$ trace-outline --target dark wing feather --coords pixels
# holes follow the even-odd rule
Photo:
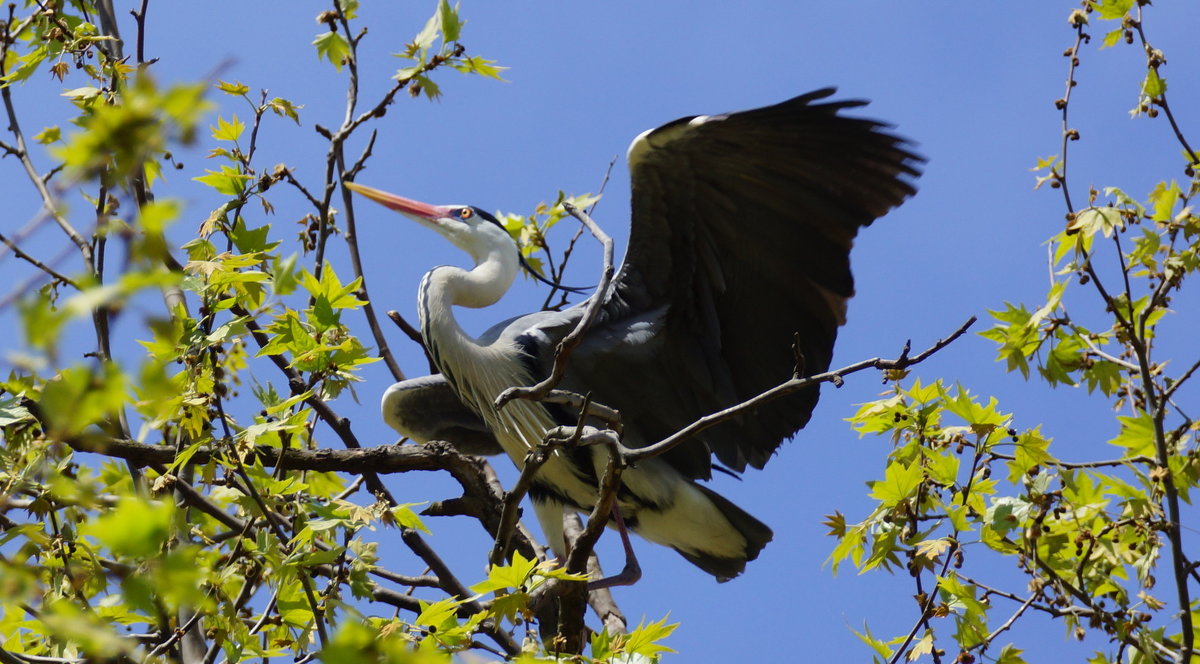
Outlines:
[[[846,300],[854,294],[848,254],[857,231],[913,194],[919,159],[880,123],[838,114],[863,102],[824,102],[834,90],[824,89],[766,108],[724,115],[683,118],[640,136],[629,149],[632,184],[632,228],[629,248],[599,322],[573,356],[572,381],[591,390],[597,399],[621,409],[627,429],[649,444],[704,415],[749,398],[790,378],[794,367],[792,341],[797,334],[808,375],[828,369],[837,329],[844,321]],[[701,440],[676,448],[669,459],[691,477],[708,477],[710,452],[734,470],[763,466],[781,442],[806,424],[819,396],[815,387],[761,407],[758,412],[707,431]]]

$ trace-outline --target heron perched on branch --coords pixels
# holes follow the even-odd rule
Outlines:
[[[840,114],[865,102],[826,100],[834,91],[827,88],[768,107],[729,114],[683,118],[637,136],[628,151],[632,183],[632,226],[627,254],[609,288],[590,297],[600,299],[598,317],[573,352],[559,388],[584,394],[621,412],[624,446],[644,448],[703,416],[748,399],[792,377],[797,368],[810,375],[827,370],[853,287],[848,255],[856,232],[913,194],[920,160],[881,123]],[[397,383],[383,396],[383,415],[390,425],[416,441],[462,435],[476,452],[487,451],[491,437],[518,465],[551,427],[576,424],[578,413],[565,406],[516,399],[497,409],[494,401],[506,388],[533,384],[550,374],[557,342],[577,326],[587,302],[561,312],[540,311],[501,322],[476,339],[464,332],[454,317],[453,306],[488,307],[504,296],[524,262],[515,243],[494,216],[473,205],[427,205],[347,181],[345,186],[434,230],[471,256],[474,267],[436,266],[421,281],[418,301],[422,338],[441,374]],[[616,506],[626,525],[646,539],[669,546],[722,582],[741,573],[773,536],[769,527],[699,482],[711,478],[714,467],[736,472],[763,467],[781,443],[807,423],[819,397],[815,386],[761,406],[754,414],[722,423],[662,454],[624,470]],[[600,446],[557,450],[536,474],[530,495],[551,547],[562,556],[563,510],[591,510],[609,452]]]

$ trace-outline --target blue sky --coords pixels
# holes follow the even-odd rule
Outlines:
[[[1044,241],[1064,224],[1061,197],[1033,189],[1032,165],[1059,150],[1059,117],[1052,104],[1064,91],[1071,2],[676,2],[462,1],[467,50],[509,67],[503,83],[445,72],[437,77],[446,96],[438,103],[400,98],[380,123],[376,155],[358,181],[433,203],[468,203],[492,210],[525,212],[561,191],[595,192],[607,167],[639,132],[679,116],[753,108],[831,84],[840,87],[839,97],[871,99],[863,115],[893,123],[929,161],[916,198],[862,233],[853,258],[858,290],[833,365],[896,354],[908,338],[920,349],[976,314],[987,327],[985,310],[1009,301],[1037,304],[1048,286]],[[719,477],[715,488],[773,527],[776,538],[741,578],[721,586],[668,550],[638,541],[644,579],[633,588],[616,590],[618,602],[632,621],[666,615],[683,624],[667,644],[682,652],[681,661],[725,661],[751,650],[763,660],[830,659],[864,661],[870,656],[851,631],[867,621],[876,636],[906,633],[916,616],[911,579],[843,570],[836,578],[822,565],[833,545],[819,521],[835,509],[858,521],[868,508],[864,483],[881,475],[888,441],[858,438],[843,420],[882,389],[877,376],[864,372],[825,392],[811,423],[762,471],[751,471],[741,482]],[[146,48],[160,80],[233,79],[304,105],[301,127],[270,117],[260,135],[261,169],[284,161],[310,186],[322,177],[324,144],[312,125],[337,126],[343,114],[344,77],[317,59],[310,41],[322,29],[312,19],[328,5],[318,2],[151,3]],[[1182,177],[1180,156],[1165,122],[1129,118],[1145,67],[1137,46],[1099,51],[1099,25],[1077,76],[1072,122],[1085,139],[1072,146],[1071,177],[1080,198],[1088,184],[1121,186],[1140,199],[1163,177]],[[1021,428],[1042,424],[1066,459],[1116,456],[1103,442],[1116,434],[1107,404],[1072,388],[1050,391],[1004,372],[989,341],[969,336],[915,371],[997,396]],[[426,269],[466,258],[434,235],[374,206],[358,207],[367,279],[376,306],[415,318],[415,287]],[[1191,2],[1148,7],[1147,34],[1167,55],[1171,102],[1185,128],[1200,126],[1200,53],[1193,47],[1200,6]],[[422,27],[435,2],[364,2],[359,15],[370,31],[362,46],[364,103],[373,103],[403,61],[390,57]],[[482,575],[487,542],[475,524],[434,520],[431,542],[467,580]],[[377,364],[359,389],[363,404],[339,403],[365,442],[389,444],[395,437],[379,422],[375,403],[390,378]],[[27,130],[61,121],[67,110],[56,83],[42,77],[15,91]],[[628,216],[627,173],[619,159],[595,219],[623,242]],[[183,238],[220,202],[198,183],[171,175],[159,193],[179,196],[189,205],[179,231]],[[1088,652],[1066,642],[1061,627],[1031,628],[1014,633],[1033,662]],[[527,282],[493,309],[463,315],[469,330],[539,306],[545,292]],[[453,495],[452,482],[406,475],[388,481],[401,501]],[[1,198],[25,204],[4,227],[22,225],[36,207],[27,183],[11,175],[0,181]],[[405,372],[419,376],[426,366],[412,345],[396,332],[390,336]],[[274,224],[287,237],[302,208],[279,193]],[[1194,297],[1176,302],[1179,330],[1196,321]],[[594,259],[577,263],[568,283],[593,283]],[[614,536],[601,543],[609,569],[620,567]],[[188,174],[202,166],[205,149],[182,154]],[[225,115],[247,109],[214,93]],[[400,570],[408,563],[399,546],[388,549]],[[0,262],[0,279],[18,272],[10,260]],[[994,577],[1024,585],[1006,570]]]

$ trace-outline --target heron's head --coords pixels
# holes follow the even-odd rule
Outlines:
[[[515,242],[495,217],[482,209],[467,205],[430,205],[352,182],[343,182],[347,188],[387,207],[437,232],[459,248],[468,253],[478,262],[484,260],[492,251],[517,251]]]

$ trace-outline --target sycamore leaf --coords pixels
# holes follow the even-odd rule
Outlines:
[[[1110,444],[1125,448],[1124,458],[1143,456],[1153,457],[1155,453],[1155,445],[1156,433],[1154,421],[1149,413],[1142,412],[1136,416],[1116,416],[1122,427],[1118,436],[1109,441]]]
[[[1148,203],[1153,210],[1152,219],[1157,222],[1164,223],[1171,221],[1176,203],[1181,199],[1182,193],[1177,183],[1173,179],[1169,185],[1165,182],[1159,182],[1150,194]]]
[[[510,588],[515,589],[523,588],[537,565],[537,560],[527,560],[518,552],[514,552],[512,563],[508,565],[500,565],[492,567],[488,575],[488,579],[471,587],[471,591],[482,594]]]
[[[892,652],[889,642],[878,639],[873,636],[868,626],[864,622],[864,631],[860,633],[856,630],[851,629],[858,637],[881,657],[886,661],[891,658]]]
[[[1097,0],[1091,4],[1094,9],[1102,19],[1111,20],[1123,18],[1133,5],[1134,0]]]
[[[24,421],[30,421],[34,419],[32,415],[25,406],[21,405],[21,399],[14,397],[6,399],[0,399],[0,426],[7,426]]]
[[[423,28],[412,41],[410,50],[419,53],[419,60],[424,61],[425,57],[425,53],[435,42],[440,31],[441,13],[440,5],[439,8],[427,21]]]
[[[911,662],[916,660],[925,655],[933,653],[934,642],[932,630],[926,629],[922,637],[913,643],[909,651],[906,655],[906,660]]]
[[[61,129],[57,126],[49,126],[51,127],[46,127],[40,132],[33,136],[34,140],[43,145],[53,143],[61,139]]]
[[[1124,33],[1124,28],[1119,27],[1106,33],[1101,45],[1100,49],[1108,48],[1116,45],[1121,39]]]
[[[428,534],[431,532],[412,508],[416,506],[424,505],[424,503],[406,503],[391,508],[384,519],[384,523],[388,525],[394,524],[404,528],[419,530]]]
[[[452,8],[447,0],[440,0],[438,10],[438,15],[444,42],[454,42],[459,39],[462,23],[458,15],[458,3]]]
[[[992,504],[988,509],[985,517],[993,530],[1002,534],[1010,532],[1020,527],[1029,514],[1032,505],[1018,497],[1003,496],[993,500]]]
[[[82,534],[93,537],[116,554],[136,558],[147,558],[157,555],[169,536],[174,504],[168,501],[162,502],[130,497],[121,499],[115,508],[80,528]]]
[[[216,85],[217,89],[227,94],[235,96],[243,96],[249,93],[249,87],[239,82],[232,83],[223,81],[219,81]]]
[[[317,47],[318,57],[325,59],[332,63],[339,72],[350,54],[349,42],[340,33],[330,31],[319,35],[312,43]]]
[[[918,461],[914,461],[907,466],[899,463],[890,463],[886,470],[884,479],[872,482],[870,497],[879,500],[883,507],[892,507],[910,496],[920,484],[923,478],[923,471]]]
[[[239,196],[244,190],[247,183],[251,180],[251,176],[239,172],[236,168],[223,164],[220,171],[206,170],[207,175],[191,178],[213,188],[219,193],[229,196]]]
[[[457,600],[453,598],[446,598],[432,604],[420,599],[421,613],[413,620],[413,624],[419,626],[430,626],[439,627],[447,621],[455,616],[458,607],[468,600]]]
[[[1015,647],[1011,644],[1005,644],[996,659],[996,664],[1026,664],[1026,660],[1021,656],[1024,651]]]
[[[1115,230],[1120,230],[1125,226],[1119,210],[1109,207],[1090,207],[1077,213],[1068,226],[1068,231],[1079,233],[1089,236],[1094,235],[1097,231],[1102,232],[1105,237],[1110,237]]]
[[[245,124],[238,119],[236,113],[232,117],[232,121],[228,122],[222,117],[218,115],[217,122],[217,126],[211,128],[211,132],[214,139],[230,141],[237,141],[245,128]]]
[[[677,652],[672,649],[657,642],[667,637],[678,627],[678,623],[666,624],[669,614],[657,622],[649,623],[640,622],[637,628],[628,634],[625,646],[625,651],[632,654],[642,655],[649,658],[654,658],[664,652]]]
[[[286,99],[276,97],[267,102],[268,107],[278,115],[287,117],[294,121],[299,126],[299,120],[297,110],[303,108],[303,105],[298,105]]]
[[[447,62],[447,64],[456,70],[465,73],[472,73],[502,81],[504,80],[499,74],[509,68],[495,65],[496,61],[487,59],[477,56],[471,56],[463,58],[457,59]]]
[[[1143,94],[1151,98],[1159,98],[1167,91],[1167,84],[1165,79],[1160,77],[1156,68],[1150,68],[1147,72],[1142,89]]]

